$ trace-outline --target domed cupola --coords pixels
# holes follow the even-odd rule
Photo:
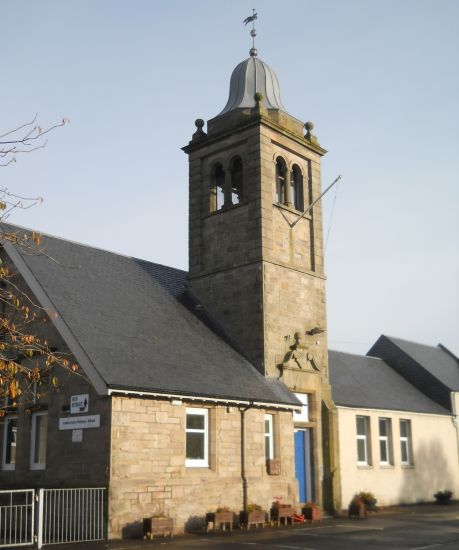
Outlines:
[[[262,105],[268,110],[287,111],[282,103],[280,96],[280,89],[277,77],[273,70],[265,63],[257,58],[257,50],[253,47],[250,51],[251,57],[238,64],[231,75],[229,97],[227,103],[222,111],[216,116],[220,116],[236,109],[252,108],[256,106],[255,95],[256,92],[261,93],[263,97]]]

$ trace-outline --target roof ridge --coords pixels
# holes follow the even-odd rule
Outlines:
[[[159,266],[185,273],[188,273],[188,271],[175,267],[159,263],[114,251],[91,245],[70,239],[44,232],[40,230],[14,224],[7,222],[0,222],[0,226],[9,226],[16,229],[32,232],[38,232],[42,236],[62,241],[79,246],[92,249],[122,257],[147,263],[153,265]]]
[[[390,336],[385,334],[381,334],[381,336],[394,341],[404,342],[409,344],[413,344],[421,346],[428,347],[433,349],[437,349],[439,347],[437,346],[428,344],[417,341],[411,340],[405,339],[407,338],[402,338],[394,336]]]
[[[382,358],[377,357],[368,355],[367,354],[363,355],[351,352],[343,351],[339,350],[335,350],[329,349],[328,352],[338,353],[348,355],[350,355],[362,358],[366,358],[375,359],[385,362]]]

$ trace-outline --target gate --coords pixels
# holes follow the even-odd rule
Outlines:
[[[35,492],[32,488],[27,490],[0,490],[0,547],[15,547],[29,545],[33,544],[34,536],[34,502]]]
[[[39,549],[42,545],[76,542],[103,540],[105,536],[105,488],[80,488],[76,489],[39,489],[39,498],[38,529],[37,543]]]

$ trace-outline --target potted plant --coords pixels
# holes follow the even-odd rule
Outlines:
[[[171,538],[173,537],[175,524],[174,519],[166,516],[163,514],[155,514],[149,517],[143,518],[143,539],[152,539],[156,535],[161,534],[165,536],[167,532]]]
[[[215,512],[208,512],[206,515],[206,526],[205,530],[208,531],[209,525],[211,523],[213,523],[213,527],[214,531],[215,531],[221,528],[225,530],[228,525],[230,530],[232,530],[234,517],[234,513],[226,506],[219,506]]]
[[[359,493],[359,497],[361,498],[365,505],[367,512],[376,512],[377,510],[376,506],[377,500],[372,492],[367,492],[363,491]]]
[[[348,514],[349,518],[356,517],[360,519],[365,519],[367,516],[367,510],[364,502],[360,495],[361,494],[355,494],[352,499],[349,505],[348,510]]]
[[[437,505],[438,504],[442,504],[442,505],[451,503],[450,502],[453,494],[453,492],[449,490],[442,490],[444,491],[439,491],[433,495],[435,497]]]
[[[241,513],[241,523],[245,525],[248,529],[252,526],[258,527],[259,525],[264,526],[266,519],[266,513],[261,506],[257,504],[252,503],[248,505],[247,510]]]
[[[317,521],[322,521],[323,517],[323,512],[322,508],[317,505],[313,502],[307,502],[303,508],[302,511],[305,519],[312,522]]]
[[[284,520],[284,524],[287,524],[289,520],[293,525],[293,517],[294,511],[293,507],[289,504],[285,503],[281,503],[278,501],[274,501],[271,510],[271,519],[278,523],[276,524],[280,526],[282,518]]]

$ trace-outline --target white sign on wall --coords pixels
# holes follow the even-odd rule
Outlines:
[[[73,430],[72,431],[72,442],[82,442],[83,436],[83,430],[81,429],[75,429]]]
[[[73,417],[67,417],[59,419],[59,430],[67,430],[72,429],[72,430],[92,428],[96,428],[100,427],[100,415],[87,415],[89,416]]]
[[[82,395],[75,395],[71,396],[70,409],[71,414],[88,412],[89,406],[89,394],[84,394]]]
[[[299,400],[302,403],[301,412],[297,413],[298,412],[293,412],[293,418],[294,422],[309,422],[309,395],[301,393],[295,393],[295,395]]]

